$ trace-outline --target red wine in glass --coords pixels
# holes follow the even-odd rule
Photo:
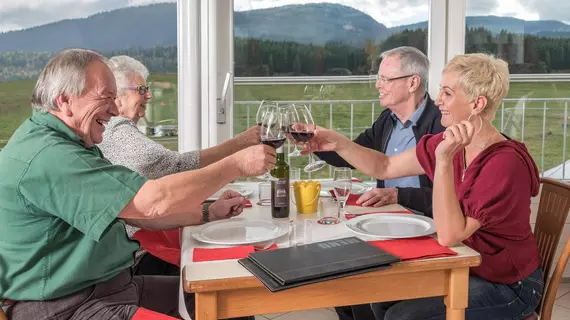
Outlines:
[[[313,132],[301,131],[290,131],[291,136],[297,141],[301,142],[305,142],[310,140],[313,136],[314,134]]]
[[[263,138],[261,139],[261,143],[272,147],[276,149],[280,147],[285,143],[286,137],[278,137],[276,138],[272,137],[270,138]]]

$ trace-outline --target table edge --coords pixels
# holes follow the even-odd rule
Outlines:
[[[384,270],[374,271],[343,278],[340,279],[355,278],[364,278],[377,276],[381,275],[386,276],[393,274],[420,272],[443,270],[448,270],[460,268],[466,268],[479,266],[481,262],[481,255],[473,255],[475,256],[462,257],[450,259],[431,259],[408,262],[401,262],[393,264],[391,268]],[[265,286],[253,276],[218,279],[214,279],[193,281],[188,281],[186,275],[187,266],[184,266],[182,271],[183,279],[184,291],[193,293],[253,288]],[[336,279],[328,281],[335,281]]]

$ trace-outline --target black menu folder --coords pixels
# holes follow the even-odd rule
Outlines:
[[[356,237],[350,237],[305,245],[261,252],[250,253],[248,258],[237,260],[272,291],[277,291],[298,286],[371,271],[386,268],[392,263],[400,261],[400,259]]]

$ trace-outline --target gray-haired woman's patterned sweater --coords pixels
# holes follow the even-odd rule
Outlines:
[[[123,117],[117,116],[112,118],[107,124],[103,135],[103,139],[102,143],[98,145],[102,152],[104,157],[114,164],[122,165],[150,179],[156,179],[167,175],[183,171],[199,169],[200,151],[194,151],[183,153],[172,151],[147,137],[146,135],[139,131],[134,121]],[[127,232],[130,238],[139,229],[135,227],[127,225]]]

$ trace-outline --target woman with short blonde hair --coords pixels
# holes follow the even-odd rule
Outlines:
[[[470,269],[468,305],[466,309],[466,319],[523,319],[532,314],[540,302],[544,287],[543,272],[540,268],[541,257],[530,225],[530,199],[539,193],[539,176],[537,167],[524,144],[503,135],[491,124],[497,109],[509,88],[508,65],[503,61],[486,54],[467,54],[454,57],[444,68],[438,97],[435,102],[442,113],[441,124],[448,129],[442,133],[424,136],[415,147],[394,156],[387,156],[375,150],[363,148],[336,132],[319,128],[306,147],[304,153],[316,151],[335,151],[353,166],[366,174],[382,180],[415,175],[426,174],[433,182],[433,215],[439,243],[446,246],[454,246],[463,243],[478,252],[482,258],[481,265]],[[377,320],[442,320],[446,318],[446,306],[442,297],[428,298],[371,304]]]

